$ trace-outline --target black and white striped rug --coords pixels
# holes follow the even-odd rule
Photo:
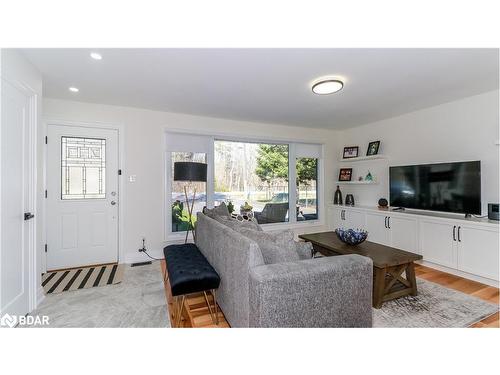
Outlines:
[[[81,289],[108,285],[120,283],[123,279],[123,273],[124,265],[114,264],[86,267],[48,272],[42,275],[42,286],[45,294],[52,294]]]

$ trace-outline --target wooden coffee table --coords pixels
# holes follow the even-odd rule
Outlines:
[[[329,256],[355,254],[366,256],[372,259],[374,268],[373,297],[373,308],[380,308],[384,302],[409,295],[417,296],[417,287],[414,268],[414,261],[422,259],[421,255],[416,254],[387,246],[367,241],[355,246],[348,245],[339,240],[334,231],[318,233],[299,235],[299,238],[312,243],[315,252],[318,252],[325,256]]]

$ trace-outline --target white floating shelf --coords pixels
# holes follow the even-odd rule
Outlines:
[[[377,160],[383,160],[388,158],[384,155],[373,155],[371,156],[362,156],[353,158],[343,159],[339,160],[339,162],[344,163],[348,163],[364,161]]]
[[[376,181],[337,181],[336,184],[340,184],[344,185],[348,184],[355,185],[375,185],[379,183]]]

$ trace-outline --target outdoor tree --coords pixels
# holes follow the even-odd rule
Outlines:
[[[311,182],[317,180],[317,159],[313,158],[298,158],[296,163],[297,185],[297,190],[299,190],[299,186],[302,185],[305,187],[305,203],[307,207],[308,201],[308,188],[311,184]],[[298,192],[297,199],[301,198],[300,197]]]
[[[267,200],[269,198],[272,181],[276,179],[283,179],[288,182],[288,145],[276,145],[260,144],[258,149],[257,164],[255,171],[256,175],[264,182],[267,184]]]

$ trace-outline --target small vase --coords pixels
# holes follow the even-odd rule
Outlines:
[[[338,185],[337,188],[334,194],[334,204],[337,205],[342,205],[342,194]]]

